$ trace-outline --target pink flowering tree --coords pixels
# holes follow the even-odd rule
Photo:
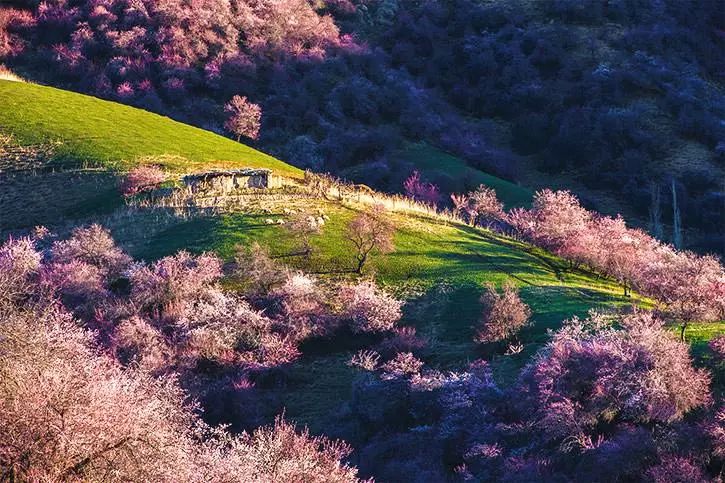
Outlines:
[[[468,205],[467,209],[472,220],[472,224],[484,224],[503,219],[504,216],[503,205],[498,199],[495,190],[484,185],[479,185],[479,187],[468,195]]]
[[[252,139],[257,139],[259,135],[262,111],[259,105],[249,102],[246,97],[236,95],[225,105],[224,110],[227,115],[227,119],[224,125],[225,129],[236,137],[238,142],[242,136]]]
[[[354,285],[345,285],[340,290],[340,304],[342,308],[342,318],[349,321],[351,328],[355,333],[388,331],[392,329],[401,317],[402,302],[397,300],[379,288],[372,281],[364,281]]]
[[[566,240],[576,233],[586,229],[591,216],[589,212],[581,206],[577,198],[568,191],[554,191],[546,189],[535,193],[531,211],[535,225],[529,234],[535,242],[546,248],[550,249],[556,252],[563,246]]]
[[[125,196],[132,196],[145,191],[150,191],[156,188],[166,180],[166,174],[160,167],[152,165],[143,165],[131,169],[123,178],[120,184],[121,193]]]
[[[602,428],[618,423],[669,423],[680,419],[691,410],[707,405],[711,400],[709,389],[710,376],[706,371],[693,367],[688,346],[676,340],[660,321],[649,312],[636,312],[619,319],[620,328],[615,328],[611,321],[600,315],[594,314],[586,320],[573,319],[560,330],[539,357],[526,368],[521,377],[521,387],[525,398],[522,402],[533,411],[532,418],[548,439],[559,441],[564,446],[594,440],[600,436]]]
[[[42,256],[38,251],[33,240],[29,238],[9,238],[0,248],[0,307],[10,303],[19,302],[33,291],[34,284],[34,277],[41,267]]]
[[[633,284],[642,272],[644,266],[648,261],[648,257],[656,245],[656,241],[640,230],[629,229],[622,218],[598,217],[591,228],[595,234],[596,245],[589,247],[592,251],[591,264],[616,280],[622,285],[625,296],[629,295]]]
[[[236,481],[252,481],[289,482],[297,481],[343,483],[355,483],[360,481],[357,477],[357,469],[343,462],[352,452],[352,448],[344,442],[330,440],[320,436],[311,436],[308,430],[297,432],[295,426],[286,422],[281,418],[277,418],[274,425],[260,428],[250,434],[246,433],[235,441],[221,467],[213,472],[219,475],[234,475]],[[242,470],[234,469],[235,464]]]
[[[167,343],[163,334],[146,319],[138,315],[134,315],[124,319],[116,326],[112,337],[113,349],[118,360],[125,364],[134,364],[150,373],[163,373],[168,366],[173,352],[172,348]]]
[[[316,279],[299,272],[288,274],[284,283],[275,289],[268,295],[269,307],[277,319],[288,325],[295,338],[300,340],[314,333],[319,335],[327,331],[328,326],[327,307],[324,294],[320,288]]]
[[[108,230],[97,224],[92,225],[75,228],[68,239],[55,242],[51,249],[51,261],[55,263],[66,264],[74,261],[86,263],[99,269],[104,277],[115,278],[128,268],[132,259],[118,247]]]
[[[68,308],[77,309],[84,305],[90,308],[99,303],[108,295],[105,273],[98,267],[77,258],[67,262],[52,262],[44,266],[40,273],[39,286],[47,293],[57,295]]]
[[[0,459],[5,474],[21,481],[39,480],[56,481],[72,479],[102,480],[112,473],[128,480],[160,480],[191,477],[190,466],[186,461],[193,453],[192,432],[183,426],[190,420],[180,390],[169,380],[157,380],[138,372],[124,371],[109,358],[100,354],[93,345],[92,334],[83,331],[68,315],[56,307],[33,313],[19,311],[0,315],[0,403],[0,424],[4,429],[0,444]]]
[[[211,254],[205,254],[194,256],[187,252],[181,251],[175,255],[163,258],[150,266],[140,265],[133,266],[128,272],[128,276],[131,283],[131,299],[139,308],[152,312],[160,310],[163,315],[177,317],[183,314],[190,304],[206,293],[209,289],[221,276],[222,261]]]
[[[342,462],[351,452],[346,444],[311,435],[278,418],[275,424],[235,436],[220,428],[212,428],[203,423],[173,378],[149,376],[146,372],[122,367],[96,347],[93,334],[80,329],[76,321],[55,305],[39,310],[13,310],[0,312],[0,423],[3,430],[0,440],[0,462],[4,477],[12,481],[102,481],[112,477],[125,481],[197,481],[200,474],[213,481],[299,481],[349,483],[358,482],[356,469]],[[125,328],[136,341],[153,339],[157,336],[137,320]]]
[[[345,234],[346,238],[350,241],[354,249],[357,263],[356,272],[361,274],[366,263],[371,255],[375,253],[391,253],[394,249],[393,239],[395,232],[395,226],[385,212],[385,208],[381,205],[375,205],[361,212],[347,224]]]
[[[441,197],[439,188],[434,184],[422,181],[420,174],[416,169],[404,182],[404,189],[407,196],[415,200],[431,205],[437,205],[439,202]]]
[[[489,284],[481,299],[483,306],[483,312],[480,325],[475,336],[475,341],[479,343],[492,343],[506,341],[513,338],[528,324],[531,313],[530,307],[521,300],[518,289],[512,284],[508,283],[502,287],[500,294],[493,285]]]
[[[681,323],[681,337],[684,341],[686,327],[694,321],[717,320],[721,313],[722,295],[720,287],[725,279],[725,273],[719,261],[714,256],[702,256],[689,252],[679,252],[669,247],[661,246],[652,252],[650,258],[639,274],[638,285],[643,291],[657,300],[665,312]]]

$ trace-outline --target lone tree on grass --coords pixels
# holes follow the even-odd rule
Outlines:
[[[363,211],[348,223],[346,231],[346,238],[350,240],[356,251],[356,258],[357,262],[356,273],[361,274],[365,264],[372,253],[389,253],[394,250],[393,239],[395,228],[393,222],[385,215],[385,208],[381,205],[375,205]]]
[[[261,115],[261,109],[259,105],[249,102],[246,97],[236,95],[225,105],[224,109],[228,116],[224,126],[229,132],[236,136],[238,142],[242,136],[257,140],[259,134]]]
[[[483,312],[481,320],[481,325],[474,340],[479,343],[492,343],[506,341],[516,336],[523,327],[527,325],[531,314],[530,307],[520,299],[518,290],[512,283],[506,283],[503,287],[501,294],[490,283],[481,298],[483,305]]]

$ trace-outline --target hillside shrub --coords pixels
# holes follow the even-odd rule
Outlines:
[[[156,188],[166,180],[166,174],[160,167],[151,165],[143,165],[131,169],[123,178],[120,184],[120,191],[125,196],[133,196],[142,192],[151,191]]]
[[[622,329],[611,328],[598,314],[584,321],[575,318],[557,333],[539,358],[527,366],[521,377],[526,403],[536,410],[532,415],[545,437],[565,443],[567,438],[594,439],[608,426],[619,423],[645,423],[652,422],[669,423],[680,419],[690,410],[710,404],[709,385],[710,378],[707,372],[693,367],[687,345],[676,340],[651,313],[636,312],[621,319]]]
[[[0,248],[0,307],[13,303],[19,302],[25,297],[32,293],[34,285],[33,277],[41,267],[42,255],[37,251],[34,241],[29,238],[9,238]]]
[[[528,324],[531,313],[530,308],[520,299],[518,290],[513,284],[505,284],[500,294],[493,285],[489,285],[481,298],[483,309],[480,326],[475,336],[475,341],[479,343],[491,343],[507,341],[516,336],[522,328]]]
[[[177,316],[182,314],[185,308],[207,292],[211,285],[221,277],[221,260],[211,254],[205,254],[194,256],[184,250],[174,255],[163,258],[155,262],[150,266],[136,264],[129,269],[128,275],[131,285],[130,299],[142,309],[151,312],[158,310],[167,315]]]
[[[379,288],[372,281],[364,281],[354,285],[346,285],[341,287],[339,296],[342,309],[341,317],[349,323],[353,333],[365,333],[387,331],[392,330],[401,317],[402,302],[397,300]]]
[[[109,231],[97,224],[75,228],[68,239],[55,242],[50,249],[51,261],[58,263],[69,263],[75,261],[86,263],[98,268],[104,276],[110,279],[117,277],[128,268],[132,259],[116,245]]]
[[[275,424],[236,437],[219,428],[210,428],[200,421],[173,378],[152,378],[141,371],[123,368],[97,351],[91,334],[79,329],[70,316],[55,306],[38,312],[6,311],[0,314],[0,385],[0,423],[4,429],[0,442],[0,463],[9,478],[23,480],[102,480],[112,476],[124,480],[169,481],[173,480],[198,481],[202,480],[348,482],[358,481],[355,468],[341,461],[352,451],[346,444],[296,431],[294,426],[278,418]]]

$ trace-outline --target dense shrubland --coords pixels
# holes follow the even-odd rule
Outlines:
[[[442,481],[452,471],[465,481],[703,481],[722,472],[722,421],[708,391],[708,372],[693,367],[687,347],[662,328],[662,323],[649,313],[637,312],[612,319],[593,312],[587,320],[571,319],[522,371],[517,383],[507,389],[497,386],[485,361],[475,361],[465,372],[443,373],[426,367],[407,353],[385,362],[368,354],[358,354],[352,362],[364,369],[357,381],[349,416],[367,429],[360,444],[361,469],[385,480],[403,480],[414,471],[418,481]],[[384,402],[374,408],[368,404],[373,400]]]
[[[294,427],[279,419],[274,426],[236,437],[205,425],[187,399],[188,394],[199,400],[213,399],[223,393],[253,391],[255,379],[275,378],[275,372],[300,356],[298,344],[307,337],[327,336],[347,323],[352,331],[392,331],[401,315],[401,304],[370,282],[344,286],[338,303],[313,279],[299,272],[258,269],[270,262],[257,247],[252,247],[250,269],[237,267],[238,275],[257,280],[266,290],[251,289],[247,296],[224,291],[219,284],[222,274],[222,262],[212,255],[181,252],[148,265],[134,261],[117,247],[107,231],[97,225],[76,228],[68,239],[54,241],[46,230],[39,230],[33,238],[9,239],[0,249],[0,288],[3,317],[0,321],[0,370],[4,376],[0,385],[0,419],[5,432],[0,440],[0,467],[4,478],[94,480],[113,473],[114,479],[205,480],[211,475],[225,481],[354,481],[355,470],[339,462],[351,452],[346,445],[295,433]],[[249,406],[237,409],[252,413]]]
[[[688,347],[669,327],[699,322],[725,317],[725,275],[718,259],[675,249],[623,221],[585,209],[574,195],[563,191],[539,190],[530,209],[505,210],[492,189],[482,186],[452,196],[449,212],[436,182],[393,157],[406,140],[422,139],[458,154],[477,167],[515,177],[517,156],[536,155],[545,171],[577,169],[585,183],[618,191],[643,206],[652,202],[653,229],[661,222],[665,183],[686,200],[681,208],[686,224],[702,226],[721,216],[720,195],[709,174],[650,171],[654,160],[669,154],[668,131],[705,147],[714,168],[722,169],[722,105],[713,86],[720,73],[715,3],[703,2],[694,12],[668,0],[657,7],[624,0],[600,8],[596,2],[546,1],[538,9],[555,22],[542,23],[513,2],[357,0],[268,2],[251,0],[60,0],[18,1],[12,9],[0,8],[0,58],[34,79],[57,83],[179,117],[266,146],[301,166],[338,171],[363,163],[362,178],[374,185],[402,188],[413,201],[381,197],[447,224],[462,221],[519,238],[506,241],[538,257],[545,248],[548,266],[562,279],[584,270],[615,281],[654,312],[637,309],[575,317],[550,333],[541,349],[504,386],[484,359],[445,369],[431,366],[429,344],[443,345],[407,324],[404,302],[361,274],[371,272],[370,259],[393,251],[396,226],[383,204],[357,203],[339,238],[349,246],[349,269],[318,278],[283,265],[294,256],[310,267],[328,218],[309,211],[292,212],[278,232],[289,238],[291,252],[275,256],[258,244],[239,247],[231,264],[210,253],[179,252],[148,263],[132,260],[100,225],[80,227],[61,239],[43,229],[0,245],[0,480],[299,481],[357,481],[357,472],[386,481],[720,481],[725,471],[725,411],[722,398],[725,337],[714,337],[694,362]],[[330,346],[353,353],[348,366],[359,368],[348,403],[326,417],[333,434],[354,446],[301,432],[279,416],[295,364]],[[532,313],[513,285],[483,287],[480,324],[464,334],[484,347],[478,354],[508,345],[504,360],[519,358]],[[147,165],[130,171],[119,187],[129,197],[154,189],[167,179],[162,169]],[[513,154],[494,145],[490,117],[510,123]],[[595,34],[585,48],[579,47],[578,28]],[[649,121],[659,114],[670,120],[666,133]],[[310,176],[326,197],[329,178]],[[426,307],[424,318],[438,317],[436,307]],[[455,225],[487,238],[492,233]]]
[[[693,365],[687,346],[673,335],[654,314],[640,311],[615,316],[596,314],[564,324],[507,388],[496,384],[485,361],[479,360],[463,371],[446,372],[426,367],[426,340],[411,327],[400,326],[402,303],[369,280],[325,282],[283,266],[258,245],[240,248],[235,263],[225,266],[212,254],[193,255],[183,251],[148,264],[133,261],[99,225],[79,227],[63,240],[40,228],[27,238],[10,239],[0,247],[1,330],[0,349],[0,417],[7,430],[0,442],[0,466],[5,475],[18,479],[96,479],[110,471],[121,479],[194,480],[204,475],[237,481],[353,481],[357,471],[343,462],[351,454],[349,446],[299,432],[281,419],[269,427],[277,407],[274,388],[284,391],[287,368],[302,355],[305,341],[357,339],[350,365],[363,369],[353,384],[351,402],[330,418],[341,418],[336,435],[358,448],[353,460],[363,473],[384,480],[440,480],[453,478],[513,481],[580,479],[604,481],[716,477],[723,469],[721,396],[711,393],[709,371]],[[479,338],[481,342],[514,341],[531,314],[511,286],[486,292]],[[712,370],[722,370],[722,341],[713,339],[707,363]],[[526,217],[546,212],[550,199],[573,201],[564,194],[545,194]],[[559,233],[544,220],[541,232]],[[231,424],[229,430],[214,427],[218,423]]]
[[[70,238],[49,243],[48,234],[41,231],[38,238],[10,239],[0,248],[0,291],[3,295],[0,323],[0,420],[4,432],[0,442],[0,471],[4,480],[126,481],[130,480],[179,481],[356,481],[356,471],[340,461],[350,454],[349,446],[295,431],[295,427],[279,418],[274,425],[236,436],[202,422],[198,406],[187,397],[204,398],[199,381],[206,377],[207,393],[217,379],[243,392],[254,386],[249,374],[286,363],[298,355],[295,343],[316,328],[316,320],[309,321],[307,311],[269,319],[238,296],[223,292],[218,285],[221,261],[209,255],[193,256],[183,252],[146,266],[134,262],[117,248],[106,231],[97,226],[76,229]],[[274,296],[288,302],[296,294],[284,289]]]
[[[371,185],[398,190],[414,167],[394,155],[405,141],[424,140],[461,156],[474,166],[514,179],[522,156],[535,156],[537,167],[550,172],[574,172],[587,186],[612,191],[650,218],[653,234],[669,237],[662,227],[681,217],[686,228],[699,228],[709,235],[698,247],[722,250],[722,232],[713,220],[722,219],[722,193],[716,177],[723,169],[723,101],[717,90],[723,74],[722,23],[717,1],[647,3],[623,0],[604,7],[596,2],[547,1],[534,10],[524,2],[429,1],[365,0],[308,2],[304,0],[265,2],[246,0],[83,1],[57,0],[41,2],[20,1],[0,13],[0,59],[30,77],[169,114],[191,123],[251,139],[297,166],[338,172],[355,165],[358,178]],[[698,153],[682,168],[679,158],[689,145]],[[423,183],[415,196],[429,201],[437,196]],[[494,124],[504,120],[508,134],[502,138]],[[676,195],[680,216],[672,209]]]

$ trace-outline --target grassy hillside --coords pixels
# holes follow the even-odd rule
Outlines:
[[[14,146],[52,146],[42,156],[29,162],[23,157],[16,158],[5,156],[0,165],[0,205],[4,209],[0,219],[0,232],[42,224],[53,225],[66,220],[110,213],[124,204],[117,190],[117,172],[138,163],[162,164],[170,172],[182,173],[204,170],[214,167],[263,167],[291,177],[302,177],[302,171],[259,151],[221,136],[146,111],[72,92],[26,83],[0,80],[0,135],[8,136]],[[29,163],[35,170],[15,172],[27,168]],[[0,143],[0,159],[4,147]]]
[[[593,309],[615,309],[635,303],[648,304],[646,299],[623,297],[617,284],[587,272],[569,269],[566,263],[541,250],[489,232],[436,218],[392,213],[397,230],[394,253],[373,258],[366,272],[406,302],[402,324],[414,326],[430,343],[423,359],[434,367],[455,368],[481,356],[490,361],[497,379],[504,384],[511,382],[517,372],[549,338],[548,330],[558,328],[563,320]],[[183,249],[194,252],[213,251],[231,261],[236,247],[258,242],[268,247],[274,257],[294,268],[317,274],[323,280],[353,277],[351,250],[344,236],[344,228],[360,207],[353,204],[313,199],[292,199],[279,195],[256,197],[253,203],[234,212],[210,216],[184,215],[159,209],[125,207],[118,198],[112,170],[46,173],[37,177],[22,173],[4,177],[0,186],[0,228],[28,226],[42,222],[101,223],[110,228],[116,238],[133,256],[150,261]],[[57,162],[76,160],[105,168],[122,168],[145,156],[163,156],[170,170],[188,171],[214,165],[264,166],[295,176],[301,172],[281,162],[228,139],[145,112],[81,95],[33,85],[0,81],[0,129],[27,144],[61,139]],[[321,432],[330,420],[329,414],[349,398],[354,371],[345,364],[352,353],[372,341],[336,340],[333,344],[313,340],[303,348],[304,357],[292,367],[282,402],[288,416]],[[483,353],[472,341],[481,309],[479,298],[485,284],[509,281],[520,286],[522,297],[533,309],[533,324],[522,332],[523,351],[519,354]],[[463,184],[455,190],[470,189],[482,183],[493,187],[508,207],[528,205],[532,192],[466,166],[461,160],[426,145],[411,145],[401,154],[415,164],[430,180],[446,176]],[[327,213],[329,219],[320,235],[313,238],[314,253],[309,259],[293,256],[294,242],[283,226],[269,223],[286,218],[285,210]],[[690,331],[693,343],[698,347],[723,329],[723,324],[710,324]]]
[[[490,359],[496,377],[504,384],[511,382],[519,370],[549,337],[547,330],[558,328],[563,320],[575,315],[584,316],[590,308],[615,309],[634,303],[648,304],[646,300],[622,296],[621,289],[613,282],[582,271],[570,271],[562,260],[522,243],[481,230],[426,217],[392,214],[398,230],[395,239],[395,252],[373,259],[366,273],[407,301],[402,324],[415,326],[419,334],[430,341],[424,360],[435,367],[453,368],[479,357]],[[344,226],[357,212],[357,206],[321,200],[268,200],[256,208],[217,216],[170,220],[162,228],[155,213],[139,213],[127,218],[117,218],[111,228],[116,238],[136,256],[150,260],[184,249],[199,252],[211,250],[230,261],[237,245],[246,246],[255,241],[270,248],[271,254],[290,266],[315,273],[323,280],[356,277],[348,271],[353,265],[352,254],[344,235]],[[304,357],[292,367],[288,386],[282,402],[290,418],[310,425],[313,430],[322,431],[330,413],[349,397],[355,371],[345,365],[350,355],[370,340],[336,340],[334,344],[311,342],[304,348]],[[479,298],[486,283],[500,284],[508,280],[519,286],[523,298],[533,309],[533,325],[523,331],[524,351],[512,356],[484,353],[472,341],[481,310]],[[288,255],[295,251],[293,242],[283,226],[267,224],[267,220],[286,219],[284,208],[317,212],[321,210],[330,217],[321,234],[313,239],[314,252],[310,260]]]
[[[410,162],[422,173],[424,177],[440,185],[445,191],[458,192],[463,192],[475,189],[478,185],[483,184],[496,190],[498,196],[508,209],[518,206],[529,206],[533,193],[530,189],[502,179],[479,170],[468,165],[464,160],[424,143],[409,145],[397,155],[400,159]]]
[[[142,110],[88,96],[53,88],[26,83],[0,80],[0,132],[12,134],[21,144],[36,144],[56,140],[62,143],[56,152],[56,161],[96,167],[122,168],[134,163],[143,157],[160,156],[157,161],[174,171],[190,171],[216,166],[262,167],[290,176],[302,176],[302,171],[254,149],[219,135]]]

